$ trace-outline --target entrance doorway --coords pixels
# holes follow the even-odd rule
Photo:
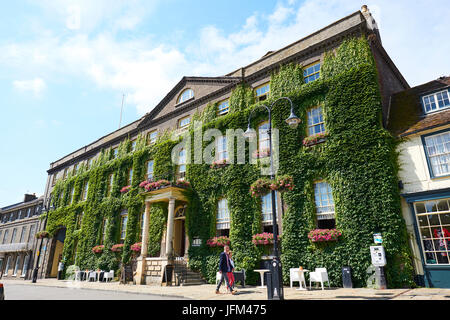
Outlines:
[[[57,277],[58,271],[58,265],[62,258],[62,255],[66,233],[66,228],[61,228],[53,239],[51,247],[51,251],[49,259],[49,264],[50,272],[48,276],[51,277]]]
[[[186,253],[186,247],[187,238],[186,240],[185,219],[185,212],[186,206],[181,206],[175,210],[174,225],[173,251],[176,256],[180,257],[184,257]]]

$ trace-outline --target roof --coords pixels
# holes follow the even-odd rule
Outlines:
[[[450,109],[446,109],[441,111],[425,114],[422,107],[421,100],[421,96],[441,90],[450,88],[450,77],[440,77],[440,78],[412,88],[396,93],[391,96],[391,103],[387,129],[396,136],[405,136],[426,130],[450,124]]]
[[[45,196],[41,196],[33,200],[25,202],[21,202],[17,203],[7,206],[0,208],[0,213],[3,213],[11,210],[18,209],[22,207],[26,207],[35,205],[43,201],[44,197]]]

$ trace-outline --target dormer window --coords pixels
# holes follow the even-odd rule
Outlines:
[[[180,94],[177,100],[177,104],[180,104],[194,97],[194,93],[192,89],[186,89]]]
[[[422,100],[425,113],[428,113],[445,109],[449,108],[450,106],[449,92],[448,90],[445,90],[438,92],[428,95],[422,97]]]

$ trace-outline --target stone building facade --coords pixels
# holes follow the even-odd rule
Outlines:
[[[364,38],[369,44],[377,71],[379,92],[382,103],[380,119],[385,127],[388,123],[390,108],[390,97],[393,93],[410,88],[408,84],[383,48],[378,27],[367,7],[363,6],[361,10],[339,20],[281,49],[269,52],[255,62],[219,77],[183,77],[167,95],[143,117],[51,163],[49,168],[45,191],[45,199],[51,198],[58,181],[63,181],[76,175],[82,165],[88,171],[92,166],[94,161],[103,155],[102,151],[112,149],[112,161],[116,156],[120,144],[127,139],[132,141],[131,147],[139,135],[145,135],[149,144],[154,143],[167,132],[179,134],[185,131],[193,120],[194,114],[202,112],[212,104],[217,104],[217,117],[227,113],[227,109],[232,92],[243,82],[252,89],[256,101],[264,101],[270,94],[270,82],[272,74],[288,63],[303,66],[305,83],[320,78],[321,69],[326,53],[335,51],[347,38]],[[197,239],[189,239],[185,230],[183,209],[188,205],[184,196],[176,189],[168,189],[156,195],[149,195],[145,200],[145,210],[142,214],[141,227],[141,239],[143,243],[138,271],[138,283],[145,283],[162,280],[163,275],[161,271],[167,263],[167,258],[175,254],[181,258],[187,256],[190,245],[197,246]],[[168,217],[167,225],[162,232],[161,247],[158,257],[147,257],[147,250],[150,210],[155,200],[167,204]],[[65,229],[61,228],[51,240],[45,253],[44,273],[46,277],[54,277],[57,265],[63,252]],[[127,210],[120,213],[120,225],[124,231],[127,223]],[[80,201],[84,201],[89,188],[87,184],[80,189]],[[123,243],[128,235],[121,231],[117,241]],[[74,187],[70,194],[60,195],[69,199],[70,205],[75,192]],[[277,211],[281,212],[285,209],[280,199],[277,199],[278,206]],[[147,176],[153,175],[153,171],[148,171]],[[75,247],[73,255],[77,256]],[[281,226],[281,215],[278,222]]]
[[[37,240],[35,234],[41,229],[42,225],[39,216],[41,214],[43,202],[43,196],[38,198],[34,195],[26,194],[23,202],[11,205],[0,209],[0,275],[6,279],[30,279],[34,263],[34,254],[36,251]]]

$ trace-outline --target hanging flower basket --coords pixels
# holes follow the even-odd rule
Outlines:
[[[276,180],[272,180],[265,178],[259,179],[251,185],[250,190],[252,197],[259,197],[264,195],[268,193],[273,190],[281,192],[290,191],[294,188],[293,178],[290,176],[281,176]]]
[[[140,253],[141,252],[142,242],[138,242],[140,243],[136,243],[132,245],[131,246],[130,248],[132,252],[136,253]]]
[[[124,245],[125,244],[116,244],[111,247],[111,251],[119,253],[120,252],[122,252]]]
[[[103,253],[104,249],[104,245],[96,245],[98,246],[94,246],[92,249],[92,252],[95,254],[99,254]]]
[[[265,232],[264,233],[256,234],[252,236],[252,242],[257,246],[264,246],[273,245],[274,241],[274,238],[273,233],[269,233]],[[278,238],[279,240],[279,235]]]
[[[129,185],[124,187],[119,191],[123,194],[129,192],[131,189],[131,185]]]
[[[210,247],[223,247],[230,244],[230,240],[228,237],[224,236],[219,236],[221,237],[216,237],[207,240],[207,245]]]
[[[41,232],[37,232],[35,235],[36,238],[39,239],[50,238],[50,235],[48,231],[39,231]]]
[[[308,234],[308,237],[313,243],[328,242],[338,241],[339,238],[342,234],[342,232],[336,229],[313,229],[315,230],[311,230]]]
[[[226,159],[222,160],[219,160],[213,161],[211,165],[210,166],[211,169],[217,169],[222,168],[228,165]]]
[[[329,135],[326,133],[320,133],[315,135],[306,137],[303,140],[303,146],[308,147],[321,143],[326,141],[326,137]]]

